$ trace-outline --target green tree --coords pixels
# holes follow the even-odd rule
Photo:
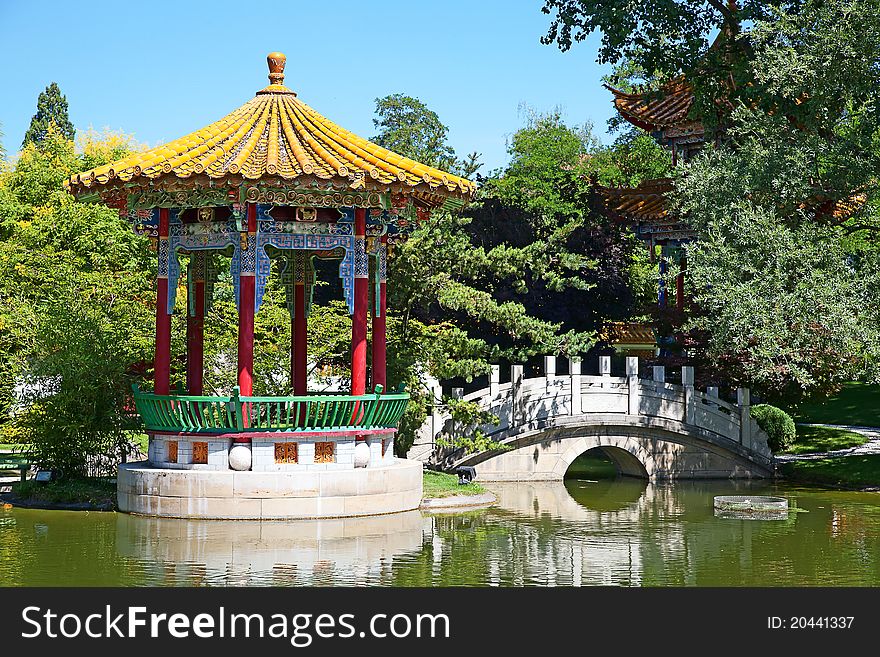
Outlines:
[[[39,94],[37,101],[37,110],[31,121],[22,143],[22,148],[31,143],[41,144],[47,137],[50,125],[54,124],[61,135],[72,141],[75,135],[75,129],[68,116],[68,102],[56,82],[52,82],[44,91]]]
[[[546,0],[541,12],[552,16],[551,24],[542,42],[546,44],[556,44],[565,52],[575,43],[583,41],[597,29],[602,35],[598,62],[616,64],[626,59],[641,71],[663,71],[673,73],[693,73],[705,62],[711,42],[710,37],[718,31],[740,32],[743,25],[770,18],[779,12],[796,13],[808,0],[681,0],[658,3],[634,3],[627,0]]]
[[[700,231],[701,239],[688,253],[689,280],[699,314],[691,322],[698,352],[734,379],[758,385],[770,396],[785,399],[833,393],[844,381],[859,377],[877,381],[880,358],[880,315],[877,311],[878,234],[880,230],[877,193],[880,174],[880,118],[873,94],[880,81],[880,20],[874,3],[857,0],[806,3],[803,12],[758,22],[752,30],[754,83],[731,111],[727,142],[707,151],[678,173],[675,209]]]
[[[27,143],[13,169],[0,175],[0,417],[0,429],[31,444],[40,463],[72,474],[83,473],[90,462],[112,469],[131,438],[125,402],[136,364],[152,360],[152,329],[154,312],[151,301],[156,264],[147,239],[135,234],[114,210],[95,204],[78,203],[61,188],[64,178],[97,160],[85,153],[76,154],[72,143],[51,125],[42,144]]]
[[[558,323],[566,330],[595,332],[609,319],[628,319],[643,304],[642,285],[635,285],[637,261],[644,254],[628,229],[596,212],[591,201],[593,179],[605,184],[638,184],[642,179],[668,173],[670,156],[645,135],[631,141],[620,140],[610,148],[601,145],[589,126],[568,127],[558,111],[543,114],[530,113],[525,126],[512,135],[509,144],[510,164],[484,183],[479,203],[466,213],[474,219],[468,230],[473,242],[484,248],[500,275],[498,282],[486,281],[480,285],[493,292],[495,298],[520,302],[530,314]]]
[[[625,88],[635,81],[642,82],[645,89],[657,90],[666,82],[683,77],[694,87],[696,99],[691,112],[698,115],[707,129],[724,128],[727,114],[738,99],[749,95],[755,73],[752,67],[755,49],[750,28],[757,22],[770,20],[781,15],[794,16],[822,0],[681,0],[634,3],[627,0],[545,0],[542,12],[553,17],[542,43],[555,44],[564,52],[597,30],[602,34],[597,62],[618,65],[610,80]]]
[[[838,389],[844,382],[860,378],[877,379],[880,360],[880,254],[875,250],[851,250],[834,229],[807,223],[792,228],[776,213],[746,200],[726,207],[730,217],[705,228],[702,238],[688,252],[688,281],[697,308],[686,325],[694,340],[695,356],[724,375],[729,383],[756,386],[767,398],[784,403],[810,396],[823,396]]]
[[[428,373],[440,379],[460,378],[467,381],[490,370],[490,364],[503,359],[521,361],[537,353],[579,354],[591,346],[593,333],[563,328],[562,323],[528,311],[520,301],[498,296],[504,278],[522,278],[516,268],[531,255],[530,266],[552,277],[537,247],[531,253],[500,244],[494,249],[483,248],[468,228],[472,217],[437,210],[430,221],[417,227],[408,240],[395,247],[389,267],[389,382],[404,382],[414,397],[401,426],[397,450],[405,454],[425,416],[428,390],[425,377]],[[376,125],[382,130],[376,138],[377,143],[430,165],[452,169],[466,175],[478,166],[475,153],[461,161],[446,141],[448,130],[436,114],[419,101],[400,94],[378,100]],[[581,266],[581,258],[568,256],[572,268]],[[473,437],[459,436],[465,443]],[[554,270],[565,271],[565,265]]]
[[[659,89],[663,82],[682,75],[694,85],[696,97],[692,115],[717,130],[701,156],[677,171],[672,209],[699,231],[700,239],[688,252],[688,281],[695,308],[690,325],[693,351],[732,381],[759,386],[767,396],[782,398],[829,393],[848,377],[876,378],[878,319],[872,289],[876,260],[878,153],[880,128],[874,96],[880,69],[880,33],[876,3],[863,0],[829,0],[642,3],[546,0],[544,11],[555,15],[544,41],[566,49],[597,28],[604,34],[598,59],[618,65],[619,82],[646,80],[649,89]]]
[[[395,251],[389,272],[389,306],[397,319],[391,329],[393,368],[419,396],[425,393],[421,374],[425,369],[438,378],[468,382],[499,361],[522,362],[537,354],[583,355],[596,343],[595,330],[606,319],[627,317],[638,303],[631,292],[635,266],[635,241],[621,226],[612,224],[590,209],[590,177],[599,176],[606,185],[621,179],[640,180],[642,176],[668,170],[669,156],[648,140],[639,143],[658,157],[648,165],[622,165],[632,145],[603,148],[587,126],[566,126],[558,111],[545,115],[529,113],[525,126],[512,136],[509,144],[510,164],[485,179],[476,203],[459,214],[438,212]],[[410,428],[420,425],[425,406],[419,397],[404,417],[401,444],[406,447]],[[449,403],[459,427],[473,425],[472,410],[465,404]],[[468,435],[453,436],[452,444],[464,447],[484,446],[478,431]]]
[[[438,115],[417,98],[401,94],[393,94],[376,100],[376,110],[377,118],[373,119],[374,126],[380,130],[373,139],[375,143],[421,163],[467,177],[473,175],[481,166],[478,162],[480,155],[474,152],[462,159],[457,157],[453,148],[448,143],[448,127],[442,123]]]

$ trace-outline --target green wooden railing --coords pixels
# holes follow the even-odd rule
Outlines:
[[[133,384],[135,406],[148,430],[203,433],[227,433],[257,431],[313,431],[390,428],[396,427],[406,408],[409,398],[407,393],[382,394],[382,386],[376,386],[376,393],[359,396],[334,394],[284,397],[263,397],[241,396],[236,387],[233,396],[158,395],[142,391]]]

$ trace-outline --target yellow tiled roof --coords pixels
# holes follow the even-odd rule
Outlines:
[[[476,184],[466,179],[417,162],[370,142],[331,122],[297,98],[296,94],[283,84],[284,55],[273,53],[269,56],[271,84],[257,93],[253,99],[209,126],[166,144],[73,176],[68,180],[68,189],[75,194],[90,193],[105,185],[157,181],[166,178],[176,179],[177,183],[196,176],[213,179],[242,177],[244,182],[268,178],[287,184],[301,178],[328,182],[337,188],[405,191],[407,188],[425,193],[426,198],[449,197],[470,200],[476,191]]]

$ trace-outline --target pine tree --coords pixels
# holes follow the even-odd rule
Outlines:
[[[75,134],[75,130],[68,116],[68,103],[66,97],[61,94],[58,84],[53,81],[39,96],[37,102],[37,111],[32,120],[22,143],[22,148],[29,143],[41,144],[45,138],[50,124],[54,123],[59,133],[72,140]]]

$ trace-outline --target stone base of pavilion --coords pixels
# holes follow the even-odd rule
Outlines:
[[[306,519],[352,517],[395,513],[417,509],[422,499],[422,466],[420,462],[392,458],[389,462],[363,468],[273,471],[198,470],[157,467],[146,461],[120,465],[117,481],[119,511],[153,516],[212,519]]]

